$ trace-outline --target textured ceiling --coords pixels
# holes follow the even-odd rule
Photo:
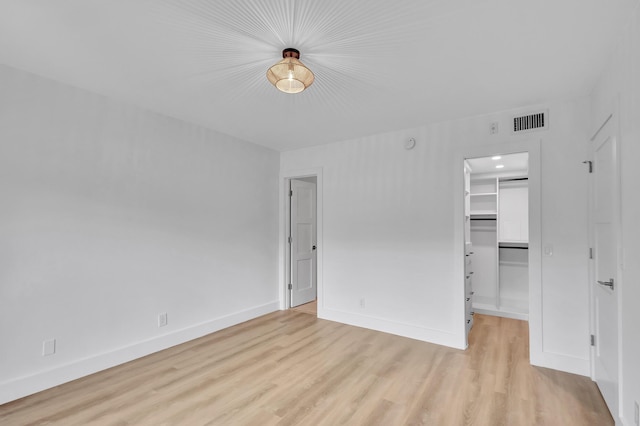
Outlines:
[[[392,0],[0,0],[0,62],[5,64],[103,94],[279,150],[292,149],[547,101],[588,94],[604,65],[609,53],[637,0]],[[268,67],[278,61],[285,46],[300,49],[302,61],[316,74],[315,84],[299,95],[280,94],[264,77]]]

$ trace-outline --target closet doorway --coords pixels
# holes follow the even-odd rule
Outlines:
[[[286,263],[285,267],[286,275],[286,290],[287,307],[294,308],[304,312],[317,314],[318,240],[317,176],[287,178],[286,195],[286,221],[285,230],[286,252]]]
[[[465,288],[467,311],[467,333],[473,325],[473,313],[479,313],[523,320],[529,319],[529,155],[526,151],[521,153],[497,154],[485,157],[468,158],[464,159],[465,182]]]

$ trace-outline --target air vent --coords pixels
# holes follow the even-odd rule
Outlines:
[[[527,131],[546,129],[547,127],[546,112],[538,112],[530,115],[520,116],[514,117],[513,122],[513,132],[515,133]]]

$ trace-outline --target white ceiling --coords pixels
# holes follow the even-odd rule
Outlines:
[[[520,153],[468,159],[467,158],[472,174],[493,174],[500,173],[521,172],[526,175],[528,172],[528,152]],[[502,168],[496,168],[497,165],[502,165]]]
[[[638,0],[238,0],[0,0],[0,63],[103,94],[279,150],[309,146],[538,103],[588,94],[604,65],[613,44]],[[288,46],[301,50],[301,60],[316,73],[315,83],[298,96],[279,93],[265,78],[266,69],[281,58],[281,51]]]

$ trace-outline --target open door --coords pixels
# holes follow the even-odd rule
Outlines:
[[[618,306],[618,277],[617,273],[618,257],[618,231],[619,197],[617,149],[613,126],[610,119],[592,141],[593,162],[592,167],[592,191],[591,214],[592,220],[591,229],[594,247],[592,283],[594,332],[593,371],[594,378],[614,419],[618,419],[619,378],[618,351],[619,347]]]
[[[290,219],[291,271],[290,275],[291,279],[289,286],[291,293],[291,308],[316,300],[317,288],[316,278],[317,272],[316,190],[316,183],[293,179],[290,182]]]

